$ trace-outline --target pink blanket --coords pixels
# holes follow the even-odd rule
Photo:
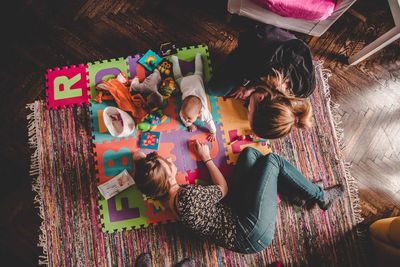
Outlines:
[[[334,10],[336,4],[336,0],[252,0],[260,5],[277,14],[284,17],[298,18],[308,20],[323,20],[330,16]]]

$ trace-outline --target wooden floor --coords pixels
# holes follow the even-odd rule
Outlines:
[[[33,203],[34,195],[31,190],[31,179],[28,174],[30,152],[27,144],[26,113],[25,104],[39,98],[43,99],[45,86],[44,74],[47,68],[82,63],[128,55],[151,48],[156,50],[161,42],[171,41],[180,46],[205,43],[209,45],[215,67],[220,66],[223,58],[236,46],[238,32],[254,23],[246,19],[235,17],[229,25],[226,21],[226,1],[140,0],[129,0],[49,1],[11,1],[13,6],[2,10],[7,10],[2,17],[2,45],[0,83],[3,95],[0,106],[2,118],[0,136],[2,147],[0,154],[3,192],[0,196],[0,248],[2,263],[11,262],[5,266],[36,266],[40,250],[36,247],[40,221]],[[380,218],[400,214],[400,101],[400,55],[399,42],[394,43],[355,67],[348,66],[345,62],[346,57],[360,49],[393,25],[386,1],[363,0],[356,3],[352,9],[366,16],[366,24],[347,12],[321,38],[313,38],[303,35],[297,35],[309,43],[315,56],[325,61],[325,67],[331,71],[330,83],[332,99],[341,106],[340,115],[344,132],[344,153],[346,160],[352,164],[351,173],[359,183],[362,211],[366,225]]]

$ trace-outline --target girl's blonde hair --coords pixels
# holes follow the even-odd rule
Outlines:
[[[150,197],[157,199],[163,199],[167,197],[169,192],[170,186],[168,174],[165,169],[165,167],[161,164],[160,160],[164,160],[155,152],[148,154],[145,158],[139,159],[134,161],[134,167],[132,171],[132,176],[134,177],[135,183],[138,187],[140,191]]]
[[[284,78],[281,72],[273,69],[274,73],[275,74],[262,77],[263,84],[258,86],[256,92],[263,93],[265,98],[256,104],[252,120],[252,129],[258,136],[269,139],[273,139],[282,137],[290,133],[293,127],[302,128],[310,128],[312,124],[311,122],[312,110],[310,102],[306,99],[294,97],[288,87],[287,79]]]

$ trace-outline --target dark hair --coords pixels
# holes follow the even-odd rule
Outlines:
[[[132,173],[133,178],[134,176],[135,183],[138,187],[140,191],[150,197],[157,199],[162,199],[167,197],[169,192],[170,186],[168,179],[169,179],[168,175],[160,161],[161,159],[156,152],[152,152],[145,157],[134,161],[134,167]]]

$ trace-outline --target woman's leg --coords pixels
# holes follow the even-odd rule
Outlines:
[[[258,199],[263,197],[260,192],[263,181],[260,180],[271,179],[276,179],[277,186],[285,186],[284,194],[291,194],[291,197],[298,196],[307,200],[320,202],[324,200],[324,193],[323,189],[310,181],[298,170],[295,167],[282,157],[273,153],[271,153],[259,159],[254,167],[253,176],[249,182],[251,182],[247,190],[247,194],[250,195],[259,194]],[[261,213],[263,208],[259,205],[259,201],[253,198],[253,202],[249,207],[256,215]],[[276,176],[276,169],[278,173]],[[267,176],[273,176],[272,178]]]
[[[227,200],[230,201],[233,207],[238,207],[242,199],[243,187],[247,182],[248,176],[251,171],[259,158],[263,157],[262,153],[255,149],[251,147],[246,147],[240,154],[236,164],[234,168],[234,174],[230,177],[229,181],[229,188],[228,193]]]
[[[247,229],[252,229],[251,234],[248,238],[255,248],[259,246],[263,247],[268,245],[273,238],[275,226],[275,221],[277,206],[276,200],[278,187],[278,180],[282,180],[287,182],[306,195],[308,199],[319,200],[323,200],[323,190],[306,179],[297,169],[284,159],[276,154],[271,153],[258,159],[251,172],[247,174],[247,179],[243,186],[241,198],[244,203],[244,207],[247,211],[240,221],[244,225],[248,225]]]

